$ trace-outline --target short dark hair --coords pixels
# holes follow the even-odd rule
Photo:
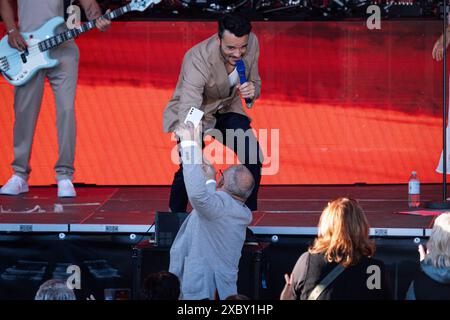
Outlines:
[[[241,37],[250,33],[252,29],[251,24],[249,20],[245,15],[238,13],[229,13],[221,17],[218,22],[218,34],[220,39],[222,39],[224,33],[226,29],[237,37]]]
[[[231,295],[226,298],[225,300],[250,300],[250,298],[245,295],[241,294],[234,294],[236,295]]]
[[[180,295],[180,283],[178,277],[172,273],[165,271],[161,271],[157,273],[152,273],[148,275],[145,279],[143,284],[142,297],[145,300],[178,300]]]

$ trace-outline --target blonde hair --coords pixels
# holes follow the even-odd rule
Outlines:
[[[435,219],[431,235],[427,245],[428,252],[424,261],[431,264],[437,268],[450,268],[450,213],[446,213],[440,215]]]
[[[369,225],[365,215],[360,205],[356,200],[347,198],[339,198],[327,204],[329,205],[324,209],[320,218],[318,236],[308,251],[313,254],[324,254],[327,261],[339,263],[346,267],[358,263],[362,257],[369,257],[373,255],[375,251],[375,245],[369,238]]]

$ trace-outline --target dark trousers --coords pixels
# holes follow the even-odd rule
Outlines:
[[[244,155],[238,155],[239,161],[247,167],[254,177],[255,182],[255,186],[252,193],[246,202],[248,208],[253,211],[257,210],[257,195],[261,178],[261,171],[262,163],[259,154],[261,150],[258,143],[255,138],[258,152],[256,164],[250,155],[251,150],[249,146],[250,144],[249,139],[247,136],[245,139]],[[187,209],[188,197],[185,186],[183,174],[182,164],[180,164],[180,168],[175,174],[171,188],[169,204],[170,210],[173,212],[186,212]],[[219,130],[222,134],[224,141],[219,141],[227,146],[226,129],[232,129],[234,130],[241,129],[245,132],[251,128],[249,119],[245,116],[237,113],[226,113],[222,114],[216,113],[217,122],[215,128]],[[233,151],[237,154],[238,148],[237,138],[234,139]]]

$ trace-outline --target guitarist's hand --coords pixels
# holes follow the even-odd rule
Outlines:
[[[107,30],[110,26],[111,25],[111,21],[107,19],[101,17],[96,20],[96,26],[99,30],[103,32]],[[105,14],[108,14],[111,10],[108,9]]]
[[[8,37],[8,43],[10,46],[11,47],[16,49],[20,51],[22,51],[26,49],[28,45],[18,30],[14,30],[16,31],[11,32]]]

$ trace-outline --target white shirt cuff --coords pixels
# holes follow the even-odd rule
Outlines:
[[[203,157],[202,150],[195,141],[186,140],[188,141],[181,141],[181,157],[182,163],[186,165],[189,164],[202,164],[203,162]]]
[[[182,140],[180,144],[182,148],[193,146],[198,146],[197,142],[196,142],[192,140]]]
[[[216,180],[212,179],[208,179],[210,180],[207,180],[205,184],[215,183],[216,184],[217,183]]]

